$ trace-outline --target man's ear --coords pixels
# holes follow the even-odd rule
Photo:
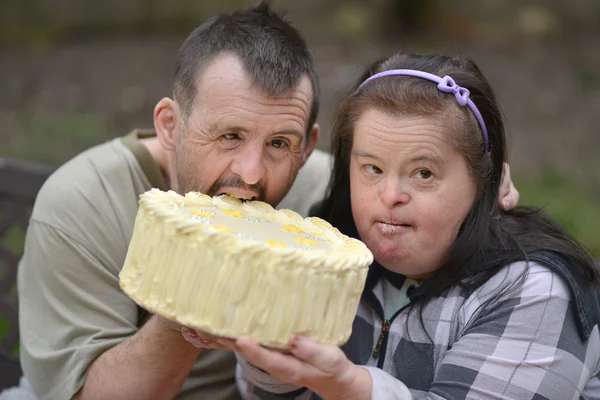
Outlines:
[[[168,151],[175,151],[175,145],[177,140],[179,108],[176,102],[169,98],[165,97],[160,100],[155,107],[153,116],[154,118],[154,125],[157,136],[163,148]]]
[[[312,152],[315,148],[318,142],[320,132],[320,128],[318,124],[314,124],[309,134],[308,133],[306,144],[304,148],[302,157],[301,166],[305,164]]]

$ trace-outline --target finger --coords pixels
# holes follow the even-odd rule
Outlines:
[[[216,336],[205,332],[196,331],[182,326],[181,331],[184,339],[197,348],[204,349],[214,349],[229,350],[233,345],[233,340]]]
[[[236,352],[248,362],[252,365],[270,374],[283,382],[301,386],[305,386],[305,382],[309,382],[320,373],[317,369],[292,355],[285,354],[279,351],[267,349],[258,345],[250,339],[241,338],[236,341]]]
[[[344,366],[344,361],[347,360],[345,356],[339,347],[334,345],[322,344],[317,343],[305,336],[295,335],[290,341],[290,350],[293,355],[299,359],[302,360],[328,375],[334,375],[339,373]]]
[[[200,338],[203,340],[212,341],[214,341],[218,339],[220,337],[210,333],[202,331],[189,329],[193,332]]]
[[[194,331],[198,338],[204,341],[211,342],[216,342],[222,339],[222,340],[226,340],[225,338],[201,331]]]
[[[199,338],[196,332],[185,327],[182,327],[181,330],[182,335],[184,339],[195,347],[198,348],[207,348],[207,345],[203,339]]]
[[[223,338],[219,338],[215,341],[219,346],[220,349],[229,350],[234,351],[235,347],[235,339]]]
[[[286,355],[280,352],[268,349],[259,345],[249,338],[241,338],[236,341],[235,346],[237,352],[248,361],[258,366],[258,365],[254,363],[258,363],[262,366],[267,366],[271,364],[275,365],[279,362],[286,362]]]

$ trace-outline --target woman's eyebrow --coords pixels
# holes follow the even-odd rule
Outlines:
[[[353,149],[352,151],[352,155],[358,157],[369,158],[374,159],[378,161],[381,161],[381,159],[376,155],[363,150]]]

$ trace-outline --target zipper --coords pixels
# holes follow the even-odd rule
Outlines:
[[[381,330],[375,347],[372,353],[372,357],[377,361],[377,368],[382,369],[385,359],[385,355],[391,326],[396,317],[401,314],[401,312],[412,305],[412,302],[410,302],[399,309],[389,319],[385,319],[383,307],[370,288],[367,292],[363,294],[365,302],[369,303],[375,313],[381,321]],[[377,277],[378,280],[381,277]]]
[[[410,303],[404,306],[397,311],[389,320],[382,319],[382,325],[380,334],[376,345],[372,355],[375,360],[378,360],[377,364],[377,368],[382,369],[385,359],[385,353],[387,348],[387,344],[389,336],[390,327],[393,322],[400,313],[411,305]]]
[[[375,360],[377,360],[380,354],[381,348],[384,342],[384,341],[387,337],[390,327],[390,321],[383,319],[382,322],[381,332],[378,339],[377,343],[373,352],[372,355]]]

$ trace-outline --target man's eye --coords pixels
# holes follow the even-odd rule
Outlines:
[[[284,140],[280,140],[277,139],[273,140],[272,139],[271,144],[272,146],[278,149],[283,148],[287,146],[287,144]]]
[[[382,171],[379,167],[372,165],[369,164],[364,166],[365,171],[369,174],[381,174],[382,172]]]
[[[239,135],[235,133],[227,133],[223,135],[222,134],[222,138],[226,140],[234,140],[239,139]]]
[[[426,169],[421,169],[417,171],[417,175],[420,179],[424,179],[424,180],[428,179],[432,177],[432,172]]]

